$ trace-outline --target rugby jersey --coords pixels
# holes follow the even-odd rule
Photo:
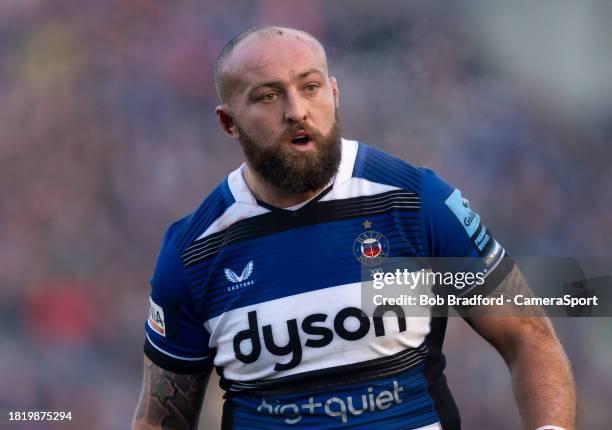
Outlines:
[[[461,290],[463,296],[489,291],[509,273],[513,264],[503,257],[505,252],[459,192],[428,169],[416,166],[362,143],[343,139],[341,163],[332,184],[309,202],[294,210],[275,208],[256,200],[243,178],[244,165],[229,174],[195,211],[170,226],[165,235],[151,283],[150,309],[146,327],[145,353],[156,365],[176,373],[195,373],[216,367],[225,396],[223,429],[287,428],[306,429],[459,429],[461,421],[443,374],[445,363],[441,349],[446,326],[446,317],[408,315],[399,307],[381,307],[365,313],[362,305],[363,267],[393,257],[414,257],[423,270],[437,257],[466,257],[453,270],[487,268],[486,283]]]

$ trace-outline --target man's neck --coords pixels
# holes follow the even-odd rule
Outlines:
[[[327,186],[324,186],[319,189],[302,193],[292,193],[277,187],[265,181],[259,174],[249,167],[247,162],[242,172],[245,181],[250,190],[257,200],[262,201],[272,206],[280,208],[288,208],[299,204],[311,199],[320,193]]]

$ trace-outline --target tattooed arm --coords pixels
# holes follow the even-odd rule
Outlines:
[[[183,375],[170,372],[155,365],[150,359],[145,356],[144,361],[144,372],[143,387],[132,425],[132,430],[156,430],[161,429],[188,430],[197,429],[199,416],[210,371],[194,375]]]
[[[569,430],[575,429],[575,411],[576,403],[574,382],[569,362],[549,320],[539,308],[527,310],[509,306],[492,310],[482,306],[472,309],[465,320],[500,353],[507,364],[511,373],[513,389],[525,429],[532,429],[545,425],[557,425]],[[529,297],[533,295],[519,269],[515,267],[490,296],[503,295],[513,297],[519,294]]]

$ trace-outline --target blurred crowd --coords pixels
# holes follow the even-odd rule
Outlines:
[[[217,103],[211,71],[218,50],[234,35],[253,25],[275,23],[303,28],[318,37],[327,49],[331,73],[338,77],[341,93],[340,115],[343,135],[389,151],[419,165],[428,165],[464,192],[500,241],[515,255],[567,256],[572,255],[610,256],[612,229],[612,102],[576,109],[568,97],[521,77],[506,74],[479,43],[472,27],[476,10],[445,2],[337,1],[286,2],[281,0],[220,2],[208,1],[157,2],[145,0],[22,0],[0,2],[0,374],[0,409],[71,410],[74,428],[121,429],[130,421],[139,393],[149,278],[165,227],[194,207],[241,159],[240,147],[221,132],[213,114]],[[515,429],[517,419],[501,420],[513,408],[509,380],[501,360],[459,320],[451,322],[446,345],[455,390],[468,428]],[[573,362],[581,395],[580,416],[585,428],[604,428],[611,418],[607,403],[612,392],[610,320],[558,320],[558,330]],[[220,413],[220,399],[207,399],[207,413],[201,428],[211,428]]]

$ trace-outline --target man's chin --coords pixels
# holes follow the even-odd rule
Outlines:
[[[336,125],[329,137],[320,137],[310,136],[310,140],[303,142],[294,142],[282,138],[275,146],[269,147],[259,145],[245,133],[241,132],[242,137],[240,141],[250,165],[269,184],[292,193],[301,193],[319,190],[327,184],[336,173],[339,166],[341,155],[341,142],[339,136],[339,129]]]

